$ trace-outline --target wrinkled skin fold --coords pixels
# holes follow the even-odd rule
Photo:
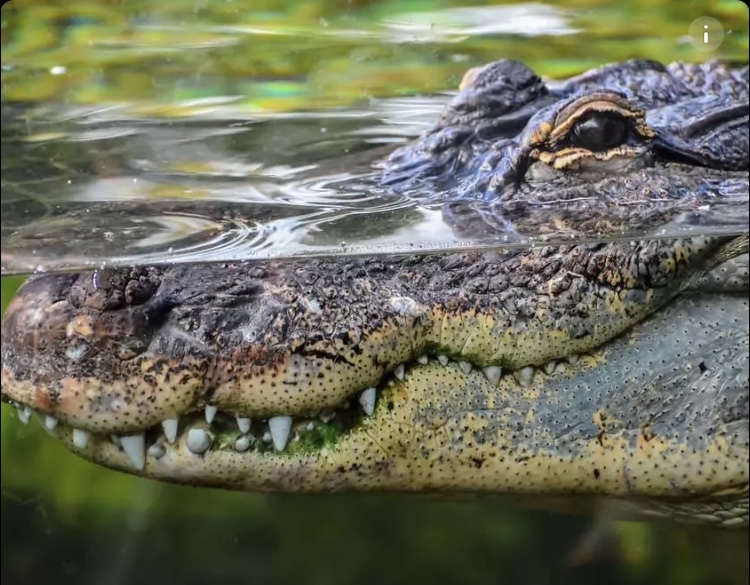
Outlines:
[[[102,465],[162,480],[233,489],[290,491],[385,490],[436,493],[495,492],[549,496],[606,496],[630,502],[641,512],[726,526],[748,525],[748,237],[744,235],[600,243],[416,256],[317,259],[307,261],[135,267],[32,277],[7,308],[2,330],[2,397],[17,406],[22,421],[36,411],[46,428],[75,452]],[[382,184],[412,195],[442,193],[446,221],[459,233],[616,231],[637,224],[647,233],[728,199],[748,201],[747,68],[630,62],[594,70],[551,89],[522,65],[504,60],[470,72],[434,128],[382,161]]]

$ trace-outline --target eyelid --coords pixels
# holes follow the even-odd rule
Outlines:
[[[573,101],[558,112],[548,136],[549,143],[552,145],[568,136],[577,123],[589,116],[606,114],[620,117],[630,125],[635,133],[646,139],[653,139],[654,133],[645,122],[644,112],[632,104],[621,94],[610,91],[601,91],[585,95]]]

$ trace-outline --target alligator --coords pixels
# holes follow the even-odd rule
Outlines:
[[[76,453],[98,464],[145,477],[193,485],[252,491],[384,490],[438,494],[499,493],[540,498],[611,498],[643,514],[727,526],[748,526],[748,234],[658,236],[660,225],[687,225],[723,202],[748,200],[748,66],[631,61],[606,65],[561,82],[546,82],[521,63],[503,60],[470,71],[431,129],[372,164],[384,190],[432,201],[439,192],[447,225],[462,233],[605,234],[597,241],[414,254],[104,268],[79,274],[39,274],[28,279],[8,306],[2,328],[2,396],[26,423],[34,412],[48,431]],[[619,240],[616,235],[632,225],[644,228],[643,238]]]

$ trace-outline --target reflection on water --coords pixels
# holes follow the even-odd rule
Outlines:
[[[190,121],[174,122],[148,118],[128,119],[118,108],[70,111],[59,104],[52,113],[6,108],[2,134],[2,272],[6,274],[161,262],[222,261],[332,254],[380,254],[529,244],[534,239],[557,243],[616,237],[629,238],[651,233],[666,237],[691,233],[736,234],[747,230],[747,194],[729,195],[705,208],[693,209],[687,218],[653,232],[654,226],[629,225],[609,233],[583,231],[576,224],[572,208],[563,231],[556,228],[560,204],[536,207],[537,227],[524,232],[490,233],[480,236],[474,229],[465,234],[446,223],[440,207],[444,200],[442,192],[394,194],[376,185],[372,163],[384,158],[390,144],[415,135],[436,118],[444,99],[380,100],[367,109],[279,116],[257,121],[240,121],[228,106],[197,107]],[[614,205],[595,210],[603,218],[611,212],[613,226],[623,209]]]
[[[269,7],[259,16],[216,2],[191,12],[153,13],[149,1],[137,1],[138,12],[112,10],[84,12],[4,10],[2,162],[2,274],[156,262],[211,261],[337,254],[425,253],[437,250],[550,243],[699,233],[733,234],[747,230],[747,194],[692,210],[688,218],[665,227],[629,225],[608,232],[579,230],[574,221],[557,222],[555,204],[532,209],[541,216],[532,230],[467,234],[448,225],[440,209],[444,193],[430,191],[395,194],[378,187],[373,167],[390,149],[430,127],[466,69],[504,56],[523,60],[547,78],[568,75],[610,59],[638,56],[621,48],[593,61],[582,47],[600,37],[589,20],[596,10],[561,9],[539,4],[432,8],[425,6],[338,7],[337,3],[297,3],[314,11],[299,13]],[[671,31],[657,52],[643,57],[706,59],[694,51],[686,56],[685,30],[654,21],[654,31]],[[740,56],[747,47],[746,19],[728,9],[723,21],[733,26],[722,47],[727,57]],[[49,35],[37,46],[31,41],[36,26]],[[211,57],[197,64],[198,54]]]
[[[108,132],[93,132],[86,117],[47,125],[72,128],[53,136],[44,130],[45,122],[18,117],[13,120],[20,133],[4,125],[2,225],[3,269],[5,273],[96,266],[108,260],[126,264],[162,261],[221,260],[327,252],[353,246],[363,249],[427,249],[449,245],[456,240],[435,209],[417,207],[407,197],[385,196],[370,182],[372,150],[391,138],[386,131],[375,133],[374,112],[304,115],[233,126],[224,119],[177,125],[153,120],[127,132],[117,130],[118,121],[106,118],[96,123]],[[427,118],[434,117],[434,110],[425,109]],[[404,131],[403,124],[394,135]]]
[[[528,244],[526,238],[481,242],[455,234],[445,223],[437,200],[426,203],[374,189],[371,162],[430,125],[467,68],[503,57],[523,60],[544,76],[561,78],[608,61],[637,57],[667,60],[747,59],[747,8],[740,2],[636,0],[617,4],[569,0],[562,6],[538,3],[390,2],[340,0],[164,2],[133,0],[119,3],[5,3],[2,14],[2,274],[123,263],[332,253],[417,251],[466,246]],[[717,532],[667,525],[610,522],[606,505],[591,502],[589,515],[567,515],[527,508],[499,499],[444,501],[409,496],[343,495],[308,496],[239,494],[159,484],[94,467],[50,440],[37,420],[25,428],[6,404],[2,408],[2,576],[17,584],[239,583],[347,585],[351,583],[706,584],[748,583],[747,532]],[[685,38],[690,21],[709,12],[723,22],[727,37],[716,54],[697,54]],[[748,229],[746,215],[724,212],[696,229]],[[2,279],[3,309],[19,281]]]

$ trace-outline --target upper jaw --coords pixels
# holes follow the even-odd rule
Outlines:
[[[400,280],[363,281],[369,306],[394,311],[395,321],[371,330],[346,329],[337,346],[293,345],[293,337],[284,340],[287,345],[220,343],[207,352],[202,340],[184,337],[186,323],[201,330],[208,323],[224,323],[209,333],[220,340],[222,334],[235,335],[249,316],[259,318],[256,302],[269,306],[268,296],[289,294],[287,288],[279,292],[270,272],[268,290],[253,286],[250,296],[222,307],[181,305],[169,290],[173,271],[182,288],[195,279],[183,280],[182,269],[167,268],[150,299],[140,295],[138,302],[102,308],[100,298],[84,309],[75,299],[81,286],[104,286],[98,275],[47,275],[32,280],[11,303],[3,327],[2,397],[41,413],[50,431],[62,422],[84,432],[137,436],[154,427],[169,437],[175,421],[192,412],[211,423],[219,410],[240,429],[251,419],[271,435],[275,424],[278,445],[291,436],[291,426],[318,416],[323,408],[339,408],[349,399],[368,416],[383,384],[390,378],[402,379],[405,367],[420,367],[428,354],[450,354],[471,369],[472,361],[489,380],[501,374],[517,376],[530,366],[593,349],[667,302],[681,284],[706,263],[720,263],[747,250],[746,237],[725,243],[702,240],[689,243],[649,244],[632,257],[629,246],[567,249],[562,257],[571,262],[569,269],[564,264],[532,293],[526,284],[515,295],[510,277],[523,284],[524,266],[529,266],[529,278],[540,278],[535,266],[554,266],[560,260],[553,251],[514,255],[429,258],[407,269],[444,277],[457,269],[473,270],[485,261],[489,270],[497,271],[508,261],[509,279],[497,293],[467,294],[468,281],[456,274],[462,288],[456,292],[418,288],[407,298]],[[222,276],[234,287],[240,286],[243,267],[206,267],[216,286]],[[325,307],[312,304],[310,295],[295,301],[302,312],[293,318],[310,324]],[[592,269],[599,281],[605,276],[619,288],[612,290],[584,282],[586,269]],[[502,305],[492,306],[504,298],[524,303],[528,316],[518,322],[518,303],[512,314]],[[591,312],[573,329],[565,324],[583,300]],[[144,352],[123,357],[121,342],[137,339]],[[354,376],[348,367],[358,359],[378,366]],[[305,382],[293,386],[294,393],[285,393],[283,381],[292,381],[300,371]],[[123,284],[128,291],[143,274],[136,269]],[[293,309],[274,307],[267,316],[277,320]],[[665,262],[663,275],[649,262],[656,257]],[[638,271],[638,253],[642,254],[650,271]],[[581,288],[566,305],[566,290],[586,284]],[[459,298],[475,308],[452,307]],[[348,288],[340,289],[341,302],[348,302]],[[306,374],[314,371],[325,373],[322,381]],[[242,321],[231,322],[241,304]],[[625,263],[632,265],[624,274],[616,272]],[[271,360],[274,346],[283,359]],[[395,264],[396,275],[408,268]],[[330,272],[336,266],[327,264],[321,271]],[[159,316],[154,307],[161,307],[167,314]],[[584,334],[590,326],[600,333]],[[652,290],[639,290],[647,281]],[[391,285],[402,296],[392,296]],[[284,323],[277,331],[290,331]],[[597,295],[586,292],[594,285]],[[122,275],[113,275],[109,286]],[[173,300],[164,304],[163,295]]]

